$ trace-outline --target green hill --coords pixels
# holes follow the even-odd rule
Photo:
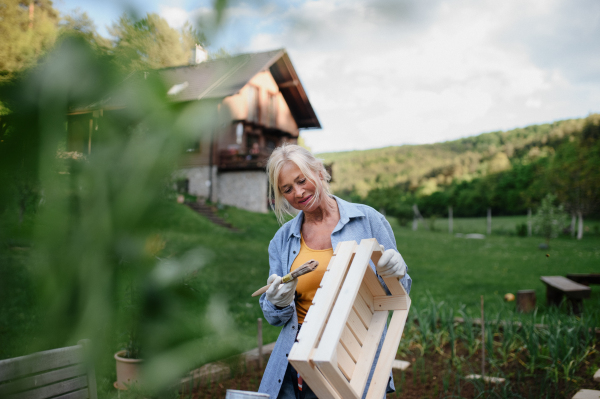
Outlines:
[[[318,155],[327,163],[333,163],[333,177],[332,188],[335,193],[344,196],[353,194],[364,198],[371,189],[407,185],[411,191],[417,191],[423,195],[428,195],[454,182],[470,181],[480,177],[510,169],[515,162],[526,164],[537,159],[553,154],[556,147],[573,135],[581,131],[586,119],[571,119],[545,124],[528,126],[511,130],[486,133],[453,141],[423,145],[407,145],[360,151],[324,153]]]

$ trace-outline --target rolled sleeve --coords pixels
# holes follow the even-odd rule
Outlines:
[[[274,326],[282,326],[286,324],[292,317],[295,311],[295,302],[283,308],[279,309],[274,305],[266,298],[266,294],[262,294],[259,301],[264,316],[268,323]]]

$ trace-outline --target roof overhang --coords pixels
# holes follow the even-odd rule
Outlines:
[[[286,51],[283,51],[281,56],[269,67],[269,69],[281,92],[295,120],[299,129],[321,128],[320,123],[289,57]]]

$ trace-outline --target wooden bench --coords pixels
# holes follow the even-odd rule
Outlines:
[[[94,369],[86,360],[86,346],[89,340],[82,340],[75,346],[62,348],[40,352],[25,356],[10,359],[0,360],[0,398],[17,399],[97,399],[96,381]]]
[[[581,307],[582,299],[589,298],[590,296],[590,287],[580,284],[562,276],[543,276],[539,279],[546,284],[547,289],[546,293],[547,303],[550,305],[560,305],[564,294],[572,305],[573,312],[577,314],[581,313]]]
[[[593,284],[600,285],[600,274],[596,273],[574,273],[570,274],[567,274],[567,278],[580,284],[584,285],[589,286]]]

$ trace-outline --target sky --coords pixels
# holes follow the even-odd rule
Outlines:
[[[215,27],[212,1],[162,0],[131,0],[126,10],[122,1],[54,0],[54,6],[65,14],[78,7],[94,20],[100,34],[108,36],[107,27],[128,9],[141,15],[154,12],[165,18],[172,27],[178,28],[187,22],[207,32],[210,52],[222,48],[232,54],[286,48],[321,123],[323,129],[301,131],[306,143],[316,152],[324,152],[374,148],[396,145],[434,143],[483,133],[570,118],[579,118],[600,110],[600,0],[287,0],[230,1],[221,25]]]

